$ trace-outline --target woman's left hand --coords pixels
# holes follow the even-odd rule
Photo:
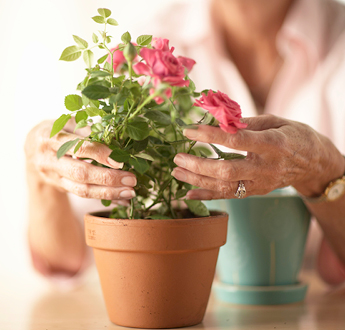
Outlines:
[[[244,183],[246,190],[246,196],[267,194],[273,190],[291,185],[301,194],[307,196],[320,196],[329,182],[343,175],[345,165],[343,157],[329,139],[318,133],[310,127],[304,124],[270,115],[262,115],[257,117],[243,118],[243,122],[248,124],[247,128],[239,130],[234,134],[230,134],[216,127],[202,125],[196,129],[187,129],[183,132],[187,138],[200,142],[218,144],[233,149],[246,151],[248,156],[244,159],[230,160],[215,160],[197,157],[192,155],[180,153],[175,157],[174,162],[178,165],[172,173],[175,178],[201,188],[188,191],[187,198],[207,200],[216,199],[226,199],[235,198],[234,194],[237,190],[240,180]]]

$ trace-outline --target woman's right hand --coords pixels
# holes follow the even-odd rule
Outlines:
[[[68,127],[50,139],[50,137],[53,121],[44,121],[32,129],[28,135],[25,144],[25,148],[27,167],[30,174],[37,175],[38,179],[45,183],[52,185],[61,190],[75,194],[81,197],[88,198],[110,200],[115,201],[120,200],[124,203],[135,196],[134,187],[137,182],[135,175],[129,172],[120,170],[123,165],[109,158],[111,151],[108,147],[99,143],[85,142],[74,156],[81,158],[92,159],[111,168],[106,168],[95,166],[85,161],[72,158],[73,152],[73,148],[64,156],[58,160],[56,154],[61,145],[68,141],[75,139],[82,136],[68,132]]]

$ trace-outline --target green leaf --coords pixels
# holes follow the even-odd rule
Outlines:
[[[207,208],[201,201],[197,200],[184,200],[188,207],[191,212],[196,215],[199,216],[205,217],[210,215],[209,211]]]
[[[124,33],[121,37],[121,39],[123,43],[128,44],[131,40],[131,36],[129,32],[128,31]]]
[[[147,161],[141,158],[130,158],[129,161],[130,165],[134,167],[135,170],[141,174],[144,174],[150,167],[150,166]]]
[[[105,18],[102,16],[95,16],[91,18],[97,23],[102,24],[106,23],[105,22]]]
[[[85,49],[89,46],[88,45],[87,41],[86,41],[83,39],[75,35],[73,35],[74,40],[81,49]]]
[[[199,153],[201,153],[201,155],[210,156],[212,155],[212,153],[210,149],[205,147],[206,146],[196,146],[192,149],[196,152]]]
[[[65,155],[73,146],[77,144],[77,142],[81,139],[77,138],[74,140],[72,140],[65,143],[58,149],[57,154],[57,158],[59,159]]]
[[[92,35],[92,39],[94,43],[98,43],[99,40],[97,35],[94,33]]]
[[[177,191],[176,194],[176,199],[180,199],[186,196],[186,195],[188,191],[189,190],[183,189],[181,189]]]
[[[82,108],[83,104],[82,99],[79,95],[73,94],[66,96],[64,102],[66,109],[73,111],[79,110]]]
[[[73,154],[76,154],[84,142],[86,140],[81,140],[77,143],[76,147],[75,147],[73,152],[75,153]]]
[[[86,112],[89,117],[94,117],[99,115],[100,113],[100,109],[95,107],[89,107],[85,109]]]
[[[71,116],[69,113],[68,115],[64,114],[60,116],[54,123],[51,131],[50,138],[52,137],[62,130],[68,121],[71,117]]]
[[[80,120],[77,124],[75,128],[75,131],[78,129],[86,127],[88,124],[88,123],[85,119],[81,119],[83,120]]]
[[[137,157],[151,161],[154,161],[154,158],[151,156],[145,153],[140,153],[133,156],[136,157]]]
[[[178,126],[183,127],[188,125],[182,120],[183,119],[178,118],[176,118],[175,121],[176,122]]]
[[[212,144],[210,144],[210,145],[215,152],[216,152],[219,157],[221,157],[221,156],[223,152],[214,145]]]
[[[128,122],[126,130],[127,134],[134,140],[138,141],[143,140],[149,136],[150,132],[149,126],[148,125],[145,121],[140,118],[136,118]]]
[[[95,100],[108,98],[110,95],[111,94],[108,88],[104,86],[98,85],[90,85],[83,89],[82,94],[83,94],[90,99]]]
[[[114,26],[118,26],[118,22],[114,19],[113,18],[109,18],[108,20],[107,18],[107,23]]]
[[[123,162],[127,162],[129,160],[130,156],[130,154],[128,152],[118,148],[117,148],[112,151],[112,152],[109,156],[109,157],[117,162],[121,163]]]
[[[112,66],[109,62],[105,62],[104,66],[104,70],[106,70],[110,72],[112,71]]]
[[[93,124],[91,127],[91,131],[95,133],[98,133],[103,132],[104,128],[101,123],[95,123],[97,124]]]
[[[160,111],[156,110],[149,110],[144,116],[149,119],[153,121],[153,122],[162,126],[166,126],[171,124],[171,120],[170,116]]]
[[[234,153],[230,153],[224,152],[217,148],[215,145],[211,144],[210,145],[213,149],[218,155],[221,158],[225,160],[239,159],[243,159],[247,157],[246,156],[241,154]]]
[[[225,160],[242,159],[245,159],[246,157],[245,155],[234,153],[224,153],[226,152],[222,153],[222,158]]]
[[[75,117],[76,123],[78,123],[82,120],[87,120],[88,116],[85,110],[80,110],[82,111],[78,111]]]
[[[144,46],[150,44],[152,40],[152,35],[142,35],[138,37],[136,41],[138,45]]]
[[[96,63],[101,64],[107,59],[108,55],[109,54],[107,54],[103,56],[96,61],[98,62]]]
[[[73,61],[77,59],[81,56],[81,50],[76,46],[72,46],[65,48],[61,55],[59,60],[68,61]]]
[[[88,106],[90,102],[90,101],[86,96],[82,94],[82,101],[84,106]]]
[[[88,68],[91,68],[92,66],[92,64],[94,56],[93,52],[90,50],[85,50],[83,54],[83,57],[84,61]]]
[[[91,71],[91,75],[92,79],[94,77],[103,77],[110,76],[112,75],[108,72],[106,71],[93,71],[92,73]]]
[[[110,16],[111,15],[111,11],[109,9],[103,8],[99,8],[98,10],[97,8],[98,13],[103,17],[106,18]]]
[[[111,200],[103,200],[102,198],[101,203],[106,207],[107,207],[111,205]]]
[[[140,141],[134,141],[133,146],[134,151],[139,152],[145,150],[148,144],[148,138],[145,139]]]

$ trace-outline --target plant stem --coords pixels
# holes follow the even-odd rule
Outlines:
[[[189,150],[188,148],[187,154],[189,154],[192,148],[193,148],[197,141],[193,141],[190,145]]]
[[[135,200],[131,199],[130,204],[130,214],[129,219],[133,219],[134,209],[134,201]]]
[[[141,105],[139,105],[135,112],[127,119],[129,120],[136,116],[137,113],[147,104],[153,99],[154,99],[154,97],[158,96],[160,93],[156,91],[155,93],[151,95],[145,100],[144,101]]]

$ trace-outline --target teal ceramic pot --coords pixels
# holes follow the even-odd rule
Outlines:
[[[221,249],[218,261],[217,270],[220,281],[227,284],[256,286],[289,285],[297,283],[297,278],[303,257],[305,244],[310,220],[310,214],[300,197],[289,189],[281,189],[264,196],[254,196],[243,199],[217,200],[209,202],[207,206],[212,209],[225,210],[229,215],[227,243]]]
[[[222,210],[229,214],[227,243],[221,248],[217,266],[217,276],[224,290],[224,285],[232,286],[228,290],[233,290],[235,286],[254,286],[258,287],[265,286],[288,286],[295,285],[299,286],[297,277],[301,266],[310,220],[310,214],[300,197],[295,192],[292,188],[283,188],[264,196],[254,196],[243,199],[217,200],[207,202],[208,208]]]

